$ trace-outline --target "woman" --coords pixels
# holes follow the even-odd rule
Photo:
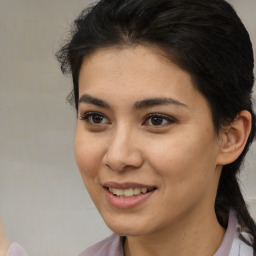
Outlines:
[[[223,0],[102,0],[90,9],[83,12],[74,23],[72,38],[57,54],[63,73],[72,72],[74,90],[68,99],[76,105],[78,116],[75,144],[76,160],[85,184],[90,195],[105,222],[115,234],[84,251],[80,256],[95,255],[131,256],[142,255],[185,255],[220,256],[231,255],[252,256],[256,249],[256,226],[248,211],[239,187],[236,177],[244,157],[255,135],[255,115],[252,110],[251,95],[254,80],[253,71],[253,53],[249,35],[232,7]]]

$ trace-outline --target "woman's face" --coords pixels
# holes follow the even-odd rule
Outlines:
[[[217,164],[220,153],[221,143],[214,131],[210,109],[206,99],[193,85],[190,75],[151,48],[136,46],[138,47],[108,48],[99,50],[90,56],[85,58],[81,67],[79,79],[79,104],[75,146],[76,160],[85,184],[91,197],[100,213],[109,227],[115,232],[121,235],[139,235],[152,234],[163,229],[179,227],[190,220],[214,213],[214,203],[221,167]]]

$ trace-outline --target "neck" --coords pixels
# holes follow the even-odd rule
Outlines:
[[[164,228],[152,234],[139,236],[131,236],[126,238],[124,249],[125,251],[125,256],[167,256],[171,255],[182,256],[212,256],[218,249],[223,239],[225,231],[220,225],[217,220],[215,213],[211,215],[204,214],[204,219],[199,213],[200,218],[196,218],[193,216],[185,221],[181,221],[171,226],[171,228]]]

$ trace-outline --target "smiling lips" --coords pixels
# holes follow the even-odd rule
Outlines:
[[[156,187],[139,184],[133,183],[121,183],[123,184],[110,182],[104,184],[104,189],[106,198],[110,205],[120,209],[126,209],[137,206],[143,202],[153,194],[156,189]]]

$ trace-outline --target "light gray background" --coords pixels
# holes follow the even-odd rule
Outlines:
[[[81,179],[74,160],[73,147],[73,141],[75,129],[75,111],[65,102],[65,98],[71,88],[71,79],[62,76],[57,63],[54,58],[54,54],[62,39],[66,37],[71,23],[84,7],[88,5],[89,1],[75,0],[0,0],[0,148],[0,213],[6,225],[8,234],[11,240],[20,242],[30,255],[43,256],[65,256],[76,255],[89,245],[108,235],[111,232],[107,229],[89,198]],[[243,189],[250,206],[251,213],[256,217],[256,171],[255,154],[256,148],[254,143],[254,147],[250,152],[249,158],[242,175]],[[255,49],[256,43],[256,0],[231,0],[250,33]]]

